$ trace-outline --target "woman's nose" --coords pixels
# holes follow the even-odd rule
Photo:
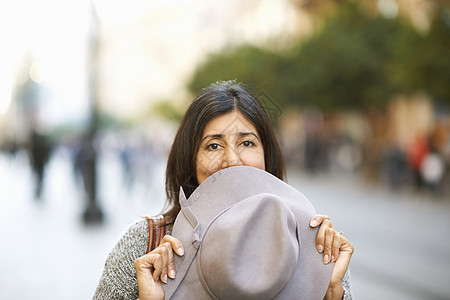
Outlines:
[[[227,149],[224,154],[222,160],[222,169],[225,168],[235,166],[242,165],[242,163],[240,159],[240,154],[234,149]]]

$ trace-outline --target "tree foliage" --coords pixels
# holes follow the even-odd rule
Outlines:
[[[383,107],[393,94],[423,90],[438,98],[449,100],[450,64],[450,29],[443,17],[437,18],[426,36],[419,34],[411,24],[402,19],[389,19],[365,12],[357,2],[350,1],[343,4],[331,15],[325,21],[321,29],[315,32],[309,37],[301,41],[288,56],[247,45],[212,55],[196,71],[189,86],[190,90],[195,93],[215,81],[234,79],[249,84],[251,88],[262,90],[277,103],[286,107],[292,105],[312,105],[328,110],[351,108]]]
[[[385,19],[380,16],[374,16],[365,12],[355,3],[349,3],[340,7],[336,13],[327,20],[321,30],[300,44],[298,53],[290,59],[292,63],[286,78],[286,90],[291,92],[287,99],[289,103],[315,105],[324,109],[335,109],[351,107],[361,108],[368,107],[382,107],[389,98],[389,96],[400,88],[392,79],[390,68],[394,59],[399,37],[408,32],[412,32],[412,27],[407,25],[396,19],[392,20]]]
[[[209,86],[212,82],[227,80],[236,80],[245,84],[255,93],[259,90],[263,90],[269,94],[275,91],[273,83],[277,81],[277,77],[280,73],[280,55],[251,45],[244,45],[234,49],[226,50],[217,54],[213,54],[196,70],[188,87],[190,91],[196,94],[203,88]]]
[[[450,104],[450,91],[449,87],[450,79],[450,10],[440,9],[436,12],[435,18],[432,21],[430,28],[426,35],[422,36],[406,35],[402,36],[403,40],[399,47],[396,59],[396,64],[394,69],[395,75],[395,80],[402,86],[405,91],[425,91],[435,99]]]

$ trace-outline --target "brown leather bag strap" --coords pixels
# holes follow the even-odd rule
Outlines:
[[[155,227],[153,224],[153,218],[148,217],[144,217],[146,218],[148,222],[149,234],[148,244],[147,248],[146,253],[149,253],[151,250],[154,243]],[[153,248],[154,250],[154,247]]]
[[[164,237],[166,233],[166,228],[167,222],[166,218],[162,215],[158,215],[160,216],[152,217],[144,217],[147,219],[149,228],[149,238],[148,242],[147,251],[146,253],[148,253],[156,248]]]

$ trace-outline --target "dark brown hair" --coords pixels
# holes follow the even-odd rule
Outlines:
[[[236,110],[243,114],[256,128],[261,139],[264,151],[266,171],[283,180],[285,176],[285,167],[283,157],[270,120],[261,103],[243,86],[233,81],[218,82],[202,90],[188,108],[179,126],[169,156],[166,171],[166,184],[167,206],[172,207],[171,213],[177,214],[180,208],[178,195],[181,186],[187,198],[194,191],[198,184],[196,176],[196,158],[204,128],[211,119],[230,112]]]

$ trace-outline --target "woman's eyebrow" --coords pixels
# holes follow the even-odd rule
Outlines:
[[[219,139],[224,137],[224,134],[209,134],[211,135],[206,135],[201,141],[202,143],[205,139],[210,138],[217,138]]]
[[[239,132],[238,136],[239,134],[239,138],[240,137],[251,135],[255,136],[259,141],[259,138],[255,133],[251,132]]]
[[[201,143],[208,138],[215,138],[220,139],[224,138],[224,134],[208,134],[210,135],[206,135],[201,141]],[[238,135],[240,137],[249,136],[247,135],[252,135],[258,139],[259,141],[259,138],[255,133],[251,132],[239,132]]]

